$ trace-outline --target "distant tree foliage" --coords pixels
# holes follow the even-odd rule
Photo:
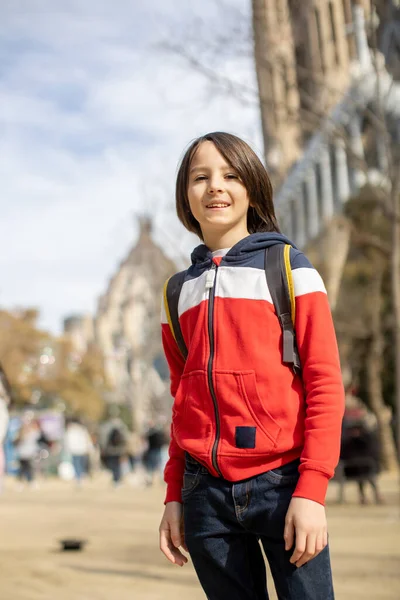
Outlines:
[[[107,388],[104,373],[102,356],[95,347],[89,347],[86,353],[81,355],[76,352],[66,338],[53,336],[37,327],[38,311],[31,309],[27,309],[14,312],[0,311],[0,360],[11,385],[15,404],[22,407],[53,408],[64,410],[68,414],[78,414],[93,420],[100,419],[104,411],[103,395]]]
[[[358,378],[365,366],[365,357],[371,336],[371,321],[370,317],[373,299],[369,293],[371,282],[378,270],[382,272],[383,277],[382,292],[382,333],[384,337],[385,364],[394,362],[393,327],[393,315],[390,290],[390,224],[372,187],[366,186],[359,195],[347,203],[345,213],[351,224],[352,230],[350,248],[343,276],[338,304],[334,315],[344,359],[349,362],[352,371]],[[393,407],[394,397],[385,394],[385,402]],[[394,382],[385,380],[385,390],[393,389]],[[386,378],[394,375],[385,368]],[[365,388],[360,381],[361,387]]]

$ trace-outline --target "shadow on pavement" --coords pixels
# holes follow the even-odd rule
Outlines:
[[[102,568],[77,566],[73,565],[65,565],[65,567],[81,572],[109,576],[113,575],[120,576],[145,579],[152,581],[156,580],[159,581],[169,581],[177,585],[198,587],[198,583],[195,579],[191,580],[186,578],[180,582],[178,577],[171,577],[134,570],[123,570]]]

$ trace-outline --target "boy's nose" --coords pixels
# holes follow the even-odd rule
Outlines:
[[[223,187],[221,183],[222,182],[210,182],[209,189],[208,187],[208,192],[209,194],[213,194],[218,192],[222,192],[223,191]]]

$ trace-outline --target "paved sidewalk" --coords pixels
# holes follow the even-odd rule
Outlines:
[[[117,490],[110,489],[106,478],[101,476],[81,490],[76,490],[69,484],[56,481],[45,481],[38,490],[26,490],[18,492],[14,481],[9,481],[4,495],[0,497],[0,596],[2,600],[205,600],[191,565],[187,565],[182,569],[169,564],[158,550],[158,526],[162,508],[163,491],[160,485],[152,489],[137,489],[128,485]],[[381,483],[388,503],[384,506],[359,506],[356,502],[355,487],[348,488],[348,504],[344,506],[329,505],[328,511],[337,600],[400,600],[400,521],[398,505],[398,483],[395,478],[386,476]],[[76,536],[87,539],[88,543],[83,552],[73,553],[60,553],[58,539]],[[337,488],[333,483],[328,496],[332,503]],[[276,596],[271,592],[271,600]]]

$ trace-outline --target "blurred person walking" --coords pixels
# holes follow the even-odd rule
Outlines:
[[[78,487],[81,487],[82,479],[88,473],[90,456],[93,451],[93,444],[88,429],[82,424],[78,418],[71,418],[67,423],[64,440],[66,450],[71,455],[72,463],[74,468],[75,478]]]
[[[38,457],[43,439],[43,434],[37,420],[32,418],[30,415],[26,415],[22,421],[21,427],[14,441],[14,444],[19,462],[19,470],[18,474],[21,484],[25,481],[32,486],[35,482],[35,469],[34,460]]]
[[[379,490],[378,479],[381,468],[382,457],[377,417],[357,395],[357,386],[351,381],[346,390],[345,410],[342,427],[340,459],[335,478],[339,484],[338,503],[343,503],[345,499],[345,488],[347,483],[352,482],[357,483],[359,490],[359,498],[360,504],[367,504],[367,499],[365,492],[366,487],[370,486],[373,492],[375,504],[382,504],[384,500]]]
[[[142,436],[140,436],[138,432],[134,431],[129,431],[127,435],[127,455],[130,471],[135,472],[139,464],[143,461],[143,457],[145,449],[145,443]]]
[[[5,465],[5,461],[4,444],[8,428],[9,418],[8,408],[11,401],[11,388],[1,364],[0,365],[0,494],[2,493],[4,485]]]
[[[163,424],[159,424],[151,422],[145,437],[147,444],[147,448],[143,458],[144,464],[147,474],[146,484],[149,486],[153,485],[157,474],[161,474],[162,460],[162,450],[165,446],[166,442],[166,438]]]
[[[368,484],[372,490],[375,504],[383,504],[384,500],[379,490],[378,477],[381,470],[381,455],[377,425],[372,425],[368,414],[365,410],[365,419],[362,414],[345,414],[344,418],[338,475],[340,485],[338,502],[343,504],[345,484],[352,481],[357,483],[359,490],[359,500],[361,505],[365,505],[367,501],[365,490]]]
[[[121,462],[123,456],[127,455],[128,447],[128,430],[126,426],[120,418],[115,416],[107,420],[101,427],[99,433],[99,439],[101,456],[104,466],[112,473],[112,480],[114,487],[118,487],[122,481],[122,466]]]

